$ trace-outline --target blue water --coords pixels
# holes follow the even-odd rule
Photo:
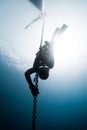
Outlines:
[[[62,87],[62,85],[58,84],[58,80],[54,85],[52,80],[51,82],[50,76],[48,81],[47,81],[40,81],[39,86],[40,93],[38,97],[37,110],[37,130],[86,130],[87,128],[87,85],[86,76],[84,73],[80,79],[77,84],[73,82],[73,84],[67,83],[64,86],[69,89],[61,90],[60,91],[59,87]],[[31,94],[25,79],[24,77],[24,73],[13,67],[9,66],[2,61],[1,59],[0,64],[0,120],[1,124],[0,126],[0,130],[29,130],[31,129],[32,119],[32,112],[33,98]],[[78,91],[73,90],[74,86],[78,88]],[[59,89],[55,90],[56,86],[57,88]],[[51,87],[54,86],[54,89]],[[43,83],[43,82],[44,82],[44,86]]]

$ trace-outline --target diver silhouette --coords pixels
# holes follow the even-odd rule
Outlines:
[[[36,57],[33,64],[33,67],[29,69],[25,72],[25,77],[29,85],[29,87],[33,96],[37,96],[38,93],[39,95],[39,91],[37,87],[34,86],[36,85],[34,85],[30,75],[34,73],[38,73],[39,78],[43,80],[46,80],[49,76],[49,70],[53,68],[54,66],[54,61],[53,48],[49,43],[48,41],[44,41],[45,43],[36,54]]]

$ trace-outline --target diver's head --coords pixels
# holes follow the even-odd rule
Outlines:
[[[49,76],[49,67],[47,66],[40,66],[39,69],[39,77],[44,80],[46,80]]]

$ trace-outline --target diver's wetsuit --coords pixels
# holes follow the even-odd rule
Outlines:
[[[37,73],[36,72],[38,73],[39,67],[42,66],[46,66],[50,69],[53,68],[54,64],[54,59],[52,47],[51,48],[49,44],[45,44],[45,45],[41,47],[40,52],[39,50],[36,54],[36,57],[33,64],[33,67],[29,69],[25,72],[25,76],[31,90],[32,92],[33,90],[32,94],[35,95],[37,95],[39,93],[37,89],[32,82],[30,75],[33,73]]]

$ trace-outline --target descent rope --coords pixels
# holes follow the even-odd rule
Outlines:
[[[34,96],[33,102],[33,106],[32,117],[32,130],[36,130],[36,115],[37,103],[37,96]],[[35,85],[35,87],[38,87],[38,74],[37,72],[34,79]]]

